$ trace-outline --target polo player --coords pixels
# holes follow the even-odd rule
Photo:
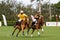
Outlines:
[[[16,16],[19,18],[17,22],[16,21],[16,25],[19,25],[20,27],[21,22],[26,20],[24,19],[29,17],[28,16],[28,15],[25,14],[23,10],[21,10],[19,14]]]

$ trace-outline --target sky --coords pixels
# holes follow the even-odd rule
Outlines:
[[[18,3],[19,1],[26,5],[31,4],[30,0],[17,0]],[[60,0],[50,0],[51,3],[56,3],[60,1]],[[48,0],[43,0],[42,2],[44,3],[50,1]]]
[[[37,3],[36,0],[35,1],[31,3],[30,0],[17,0],[15,1],[23,3],[26,7],[26,5],[33,4],[32,8],[36,8]],[[60,0],[50,0],[50,4],[51,3],[55,3],[54,4],[59,2]],[[43,3],[41,4],[48,2],[49,0],[44,0],[40,2]],[[1,1],[2,0],[0,0],[0,1]]]
[[[27,5],[31,4],[30,0],[16,0],[17,2],[21,2],[26,5]],[[52,3],[56,3],[60,1],[60,0],[50,0],[51,4]],[[43,0],[42,3],[48,2],[49,0]],[[0,1],[1,1],[2,0],[0,0]]]
[[[36,7],[37,3],[35,0],[32,4],[30,1],[31,0],[17,0],[17,2],[21,2],[26,5],[33,4],[32,8],[36,8],[37,6]],[[49,2],[54,4],[59,2],[60,0],[50,0],[51,1]],[[41,4],[48,2],[49,0],[44,0],[40,2],[43,3]]]

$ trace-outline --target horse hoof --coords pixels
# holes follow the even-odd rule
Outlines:
[[[44,33],[44,31],[41,32]]]
[[[12,35],[13,37],[13,34]]]
[[[28,34],[24,35],[27,36],[28,36]]]
[[[44,33],[44,29],[42,29],[42,33]]]
[[[18,37],[18,35],[15,36]]]
[[[12,35],[13,37],[13,32]]]
[[[21,35],[24,36],[24,34]]]
[[[40,36],[39,34],[38,36]]]
[[[40,36],[40,33],[38,31],[38,36]]]
[[[16,37],[18,37],[17,35]]]

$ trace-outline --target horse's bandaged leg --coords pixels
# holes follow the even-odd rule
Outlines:
[[[44,29],[42,27],[42,32],[44,32]]]
[[[38,32],[38,35],[40,35],[40,32]]]

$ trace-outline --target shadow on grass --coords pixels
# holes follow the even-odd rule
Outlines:
[[[32,36],[34,37],[28,36],[19,36],[16,38],[44,38],[53,37],[51,36]]]

